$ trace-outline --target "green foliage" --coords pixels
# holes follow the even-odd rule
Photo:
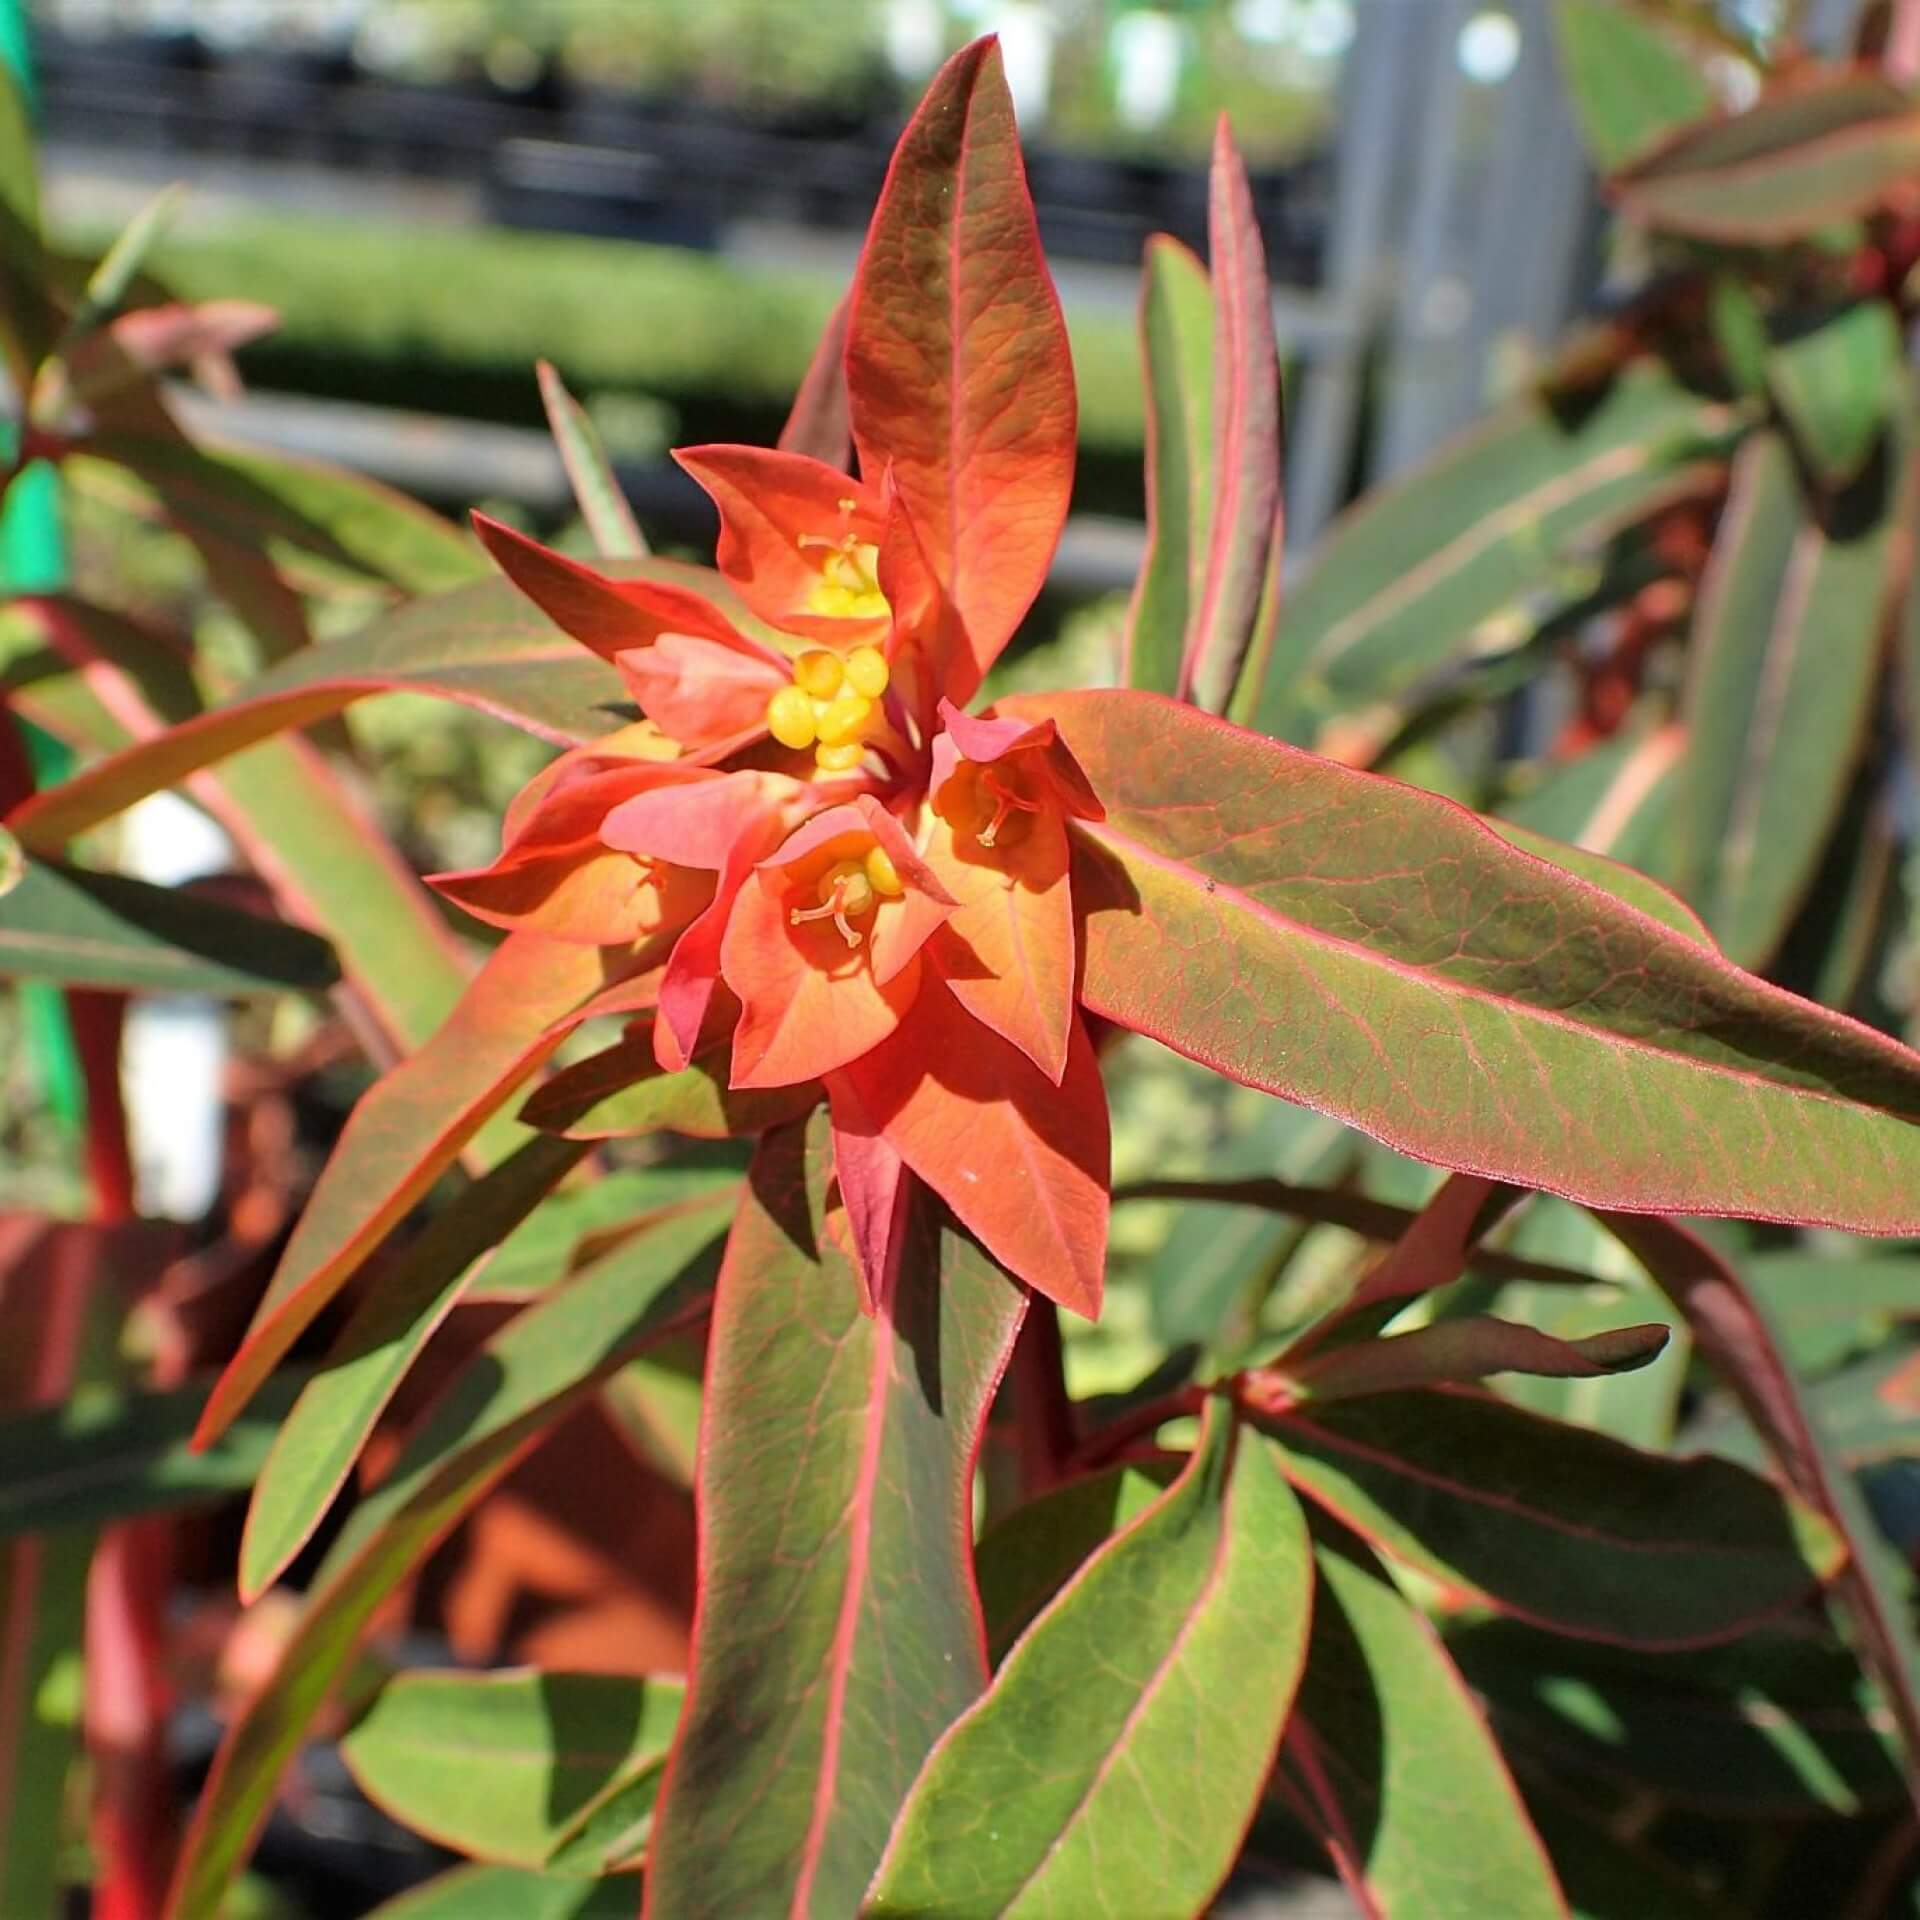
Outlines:
[[[1920,242],[1906,214],[1914,110],[1866,66],[1766,74],[1748,109],[1702,118],[1725,71],[1689,4],[1559,7],[1563,64],[1650,278],[1618,323],[1396,488],[1359,502],[1283,597],[1275,557],[1275,361],[1243,177],[1224,139],[1206,267],[1155,247],[1143,326],[1155,528],[1124,622],[1116,605],[1003,674],[994,659],[1044,578],[1082,451],[1128,441],[1139,391],[1102,332],[1076,341],[1081,413],[1016,164],[1011,98],[988,43],[937,78],[898,159],[844,312],[815,355],[828,302],[664,252],[371,227],[158,243],[160,270],[207,297],[280,275],[297,317],[281,353],[329,343],[392,367],[431,342],[444,364],[534,392],[528,363],[551,354],[568,380],[704,408],[735,356],[761,357],[721,398],[743,420],[808,395],[784,444],[838,451],[850,420],[865,478],[745,447],[704,450],[726,523],[718,569],[647,557],[588,415],[548,367],[541,393],[603,571],[486,524],[514,582],[464,532],[348,474],[201,447],[173,420],[157,366],[114,358],[158,288],[133,272],[156,218],[90,277],[45,274],[34,240],[30,168],[0,185],[0,314],[20,415],[82,489],[80,578],[70,592],[15,592],[0,619],[0,970],[42,991],[9,1024],[63,1072],[97,1220],[0,1216],[0,1910],[47,1910],[85,1813],[97,1903],[158,1912],[164,1581],[126,1578],[170,1516],[246,1496],[235,1573],[252,1668],[181,1838],[169,1920],[239,1912],[247,1858],[287,1769],[323,1731],[367,1795],[464,1862],[388,1905],[393,1920],[682,1913],[1201,1913],[1242,1863],[1269,1855],[1337,1875],[1384,1920],[1856,1910],[1907,1897],[1887,1877],[1920,1741],[1912,1458],[1920,1446],[1920,1064],[1885,963],[1912,936],[1905,704],[1884,698],[1898,625],[1919,634],[1907,530],[1914,403],[1901,346]],[[237,1049],[227,1185],[190,1235],[134,1221],[115,1092],[118,997],[220,995]],[[171,787],[207,806],[254,870],[243,902],[111,870],[125,809]],[[368,771],[411,796],[416,844],[504,850],[484,873],[442,877],[475,911],[458,934],[360,802]],[[748,95],[804,84],[847,51],[820,21],[734,78]],[[387,1666],[375,1623],[434,1608],[466,1667]],[[106,1675],[113,1764],[69,1770],[82,1705]],[[801,699],[828,757],[773,743],[759,722]],[[79,756],[33,793],[17,721]],[[739,25],[740,8],[638,23],[668,43]],[[592,1660],[556,1657],[538,1636],[606,1617]],[[1505,703],[1555,717],[1545,750],[1518,757]],[[30,158],[25,119],[0,106],[0,153]],[[411,1577],[456,1527],[462,1571]],[[318,1117],[325,1165],[303,1168],[300,1120]],[[83,398],[78,372],[106,354],[117,377]]]

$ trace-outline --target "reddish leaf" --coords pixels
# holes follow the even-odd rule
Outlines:
[[[1248,1082],[1351,1122],[1399,1149],[1446,1166],[1614,1206],[1800,1220],[1878,1232],[1920,1231],[1920,1058],[1892,1040],[1763,983],[1594,886],[1508,845],[1453,803],[1286,748],[1149,694],[1092,691],[1003,702],[1017,714],[1051,713],[1108,808],[1105,823],[1076,822],[1075,899],[1085,917],[1083,1000],[1089,1008]]]
[[[1223,115],[1217,131],[1210,174],[1209,233],[1215,327],[1212,443],[1214,462],[1208,544],[1185,642],[1178,692],[1211,712],[1225,711],[1255,638],[1271,557],[1282,537],[1280,376],[1264,253],[1245,170]],[[1277,617],[1277,601],[1265,607],[1268,620]]]
[[[246,1339],[209,1398],[195,1441],[203,1446],[217,1435],[372,1250],[453,1161],[462,1147],[565,1037],[559,1022],[603,984],[608,957],[600,951],[515,934],[498,948],[434,1038],[372,1087],[355,1108],[294,1232]]]
[[[852,450],[851,426],[844,364],[850,299],[844,296],[836,305],[825,326],[777,443],[781,450],[807,456],[843,470],[848,466]]]
[[[78,342],[66,358],[67,375],[75,398],[89,401],[120,385],[189,364],[204,357],[229,354],[272,331],[280,321],[275,309],[244,300],[216,300],[193,305],[175,304],[139,309],[118,316],[105,327]]]
[[[834,1176],[842,1207],[863,1309],[871,1314],[891,1286],[906,1226],[906,1210],[911,1200],[911,1182],[904,1162],[870,1117],[847,1075],[834,1075],[827,1084],[833,1135]]]
[[[1013,632],[1043,581],[1067,510],[1075,449],[1076,409],[1066,331],[1041,252],[998,46],[988,38],[961,50],[939,72],[900,141],[871,226],[853,290],[846,361],[854,438],[870,482],[889,469],[964,629],[966,654],[943,691],[964,700]]]
[[[1097,1317],[1102,1293],[1107,1230],[1109,1151],[1107,1108],[1097,1060],[1077,1018],[1070,1039],[1064,1078],[1057,1088],[1020,1052],[976,1023],[937,979],[928,978],[894,1036],[844,1069],[867,1115],[914,1172],[940,1195],[994,1257],[1039,1291],[1089,1318]]]
[[[826,1217],[830,1130],[822,1114],[805,1134],[789,1128],[764,1142],[727,1251],[711,1326],[700,1452],[700,1582],[690,1689],[653,1832],[646,1889],[649,1914],[848,1914],[856,1909],[900,1803],[933,1740],[985,1687],[986,1669],[970,1549],[973,1464],[988,1403],[1005,1365],[1023,1306],[1023,1295],[965,1241],[917,1207],[892,1293],[868,1319]]]

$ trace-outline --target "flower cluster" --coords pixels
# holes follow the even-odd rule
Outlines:
[[[1096,1309],[1104,1254],[1107,1127],[1102,1085],[1076,1005],[1068,820],[1101,817],[1100,803],[1051,724],[972,716],[954,702],[976,690],[984,653],[933,573],[909,509],[884,468],[876,486],[798,454],[721,445],[677,456],[720,510],[719,579],[704,594],[660,577],[613,578],[484,518],[479,532],[501,567],[556,623],[618,668],[644,719],[547,767],[508,810],[501,856],[487,869],[437,876],[437,887],[482,921],[570,942],[646,949],[656,1061],[670,1072],[731,1044],[730,1085],[755,1089],[821,1083],[830,1104],[845,1225],[870,1302],[887,1278],[908,1172],[925,1182],[1008,1269],[1081,1312]]]

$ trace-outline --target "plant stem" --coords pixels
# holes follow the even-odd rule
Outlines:
[[[1057,1309],[1052,1301],[1036,1295],[1032,1300],[1016,1342],[1010,1372],[1017,1433],[1020,1482],[1022,1496],[1030,1499],[1063,1479],[1077,1448],[1077,1423],[1064,1381],[1064,1355]]]

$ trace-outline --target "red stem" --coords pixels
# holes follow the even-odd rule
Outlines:
[[[1134,1443],[1151,1436],[1160,1426],[1176,1419],[1198,1415],[1203,1410],[1207,1396],[1205,1389],[1192,1385],[1138,1406],[1095,1431],[1081,1446],[1071,1462],[1075,1470],[1084,1471],[1107,1465]]]
[[[1010,1371],[1017,1434],[1020,1483],[1023,1496],[1029,1499],[1058,1483],[1065,1475],[1077,1447],[1076,1416],[1065,1387],[1063,1349],[1057,1308],[1052,1301],[1036,1295],[1031,1302],[1015,1345]]]

